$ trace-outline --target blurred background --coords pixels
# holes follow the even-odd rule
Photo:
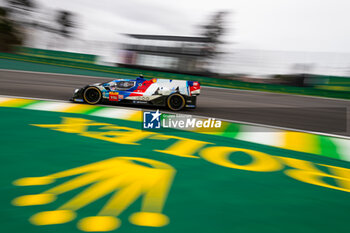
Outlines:
[[[194,0],[179,0],[171,3],[158,0],[143,1],[139,0],[120,1],[104,0],[97,1],[89,0],[61,1],[45,0],[0,0],[0,51],[6,53],[12,53],[30,56],[96,64],[184,74],[198,75],[218,79],[235,80],[239,82],[273,84],[316,88],[326,90],[346,92],[350,91],[350,50],[350,32],[346,25],[350,18],[348,11],[350,4],[345,0],[332,1],[328,0],[293,0],[246,0],[205,2]],[[62,51],[67,53],[54,53]]]

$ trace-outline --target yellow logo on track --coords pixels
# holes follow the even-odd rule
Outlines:
[[[71,221],[77,217],[77,211],[82,208],[104,197],[109,194],[113,195],[97,214],[98,215],[83,218],[78,221],[77,226],[81,231],[111,231],[116,229],[122,224],[118,216],[133,203],[142,196],[142,204],[141,211],[134,213],[129,217],[129,221],[133,224],[142,226],[157,227],[161,227],[167,225],[169,221],[168,217],[162,213],[163,206],[165,202],[176,171],[173,167],[165,163],[145,158],[123,157],[116,157],[110,159],[72,169],[42,177],[30,177],[19,179],[13,182],[15,186],[26,186],[45,185],[50,184],[61,178],[72,177],[71,179],[39,194],[22,196],[15,198],[12,202],[13,205],[20,206],[42,205],[54,202],[59,195],[67,192],[87,186],[84,190],[55,210],[40,212],[29,218],[30,222],[35,225],[42,225],[63,224]]]
[[[208,142],[171,135],[167,135],[159,133],[105,123],[101,123],[86,119],[78,118],[63,117],[61,124],[31,124],[34,126],[67,133],[74,133],[82,136],[110,142],[127,145],[140,145],[144,139],[157,140],[175,140],[175,142],[169,142],[168,148],[155,148],[152,150],[161,153],[185,158],[198,159],[203,159],[213,164],[228,168],[257,172],[272,172],[281,171],[287,176],[296,180],[314,185],[346,192],[350,192],[350,169],[323,164],[314,163],[304,160],[273,155],[258,151],[249,149],[221,146]],[[243,153],[251,159],[251,162],[243,165],[237,164],[231,159],[236,152]],[[331,178],[335,182],[328,182]],[[322,167],[325,169],[318,169]]]

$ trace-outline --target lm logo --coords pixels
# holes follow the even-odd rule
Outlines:
[[[167,225],[169,221],[168,217],[161,212],[165,202],[176,171],[172,166],[158,161],[144,158],[128,157],[117,157],[113,158],[79,167],[41,177],[28,177],[19,179],[13,182],[15,186],[30,186],[47,185],[53,183],[57,180],[64,178],[65,182],[60,182],[57,186],[50,188],[39,194],[21,196],[14,199],[11,203],[16,206],[23,206],[44,205],[54,202],[60,195],[73,190],[85,187],[81,192],[54,210],[50,210],[37,213],[30,217],[29,221],[35,225],[44,225],[63,224],[71,221],[77,218],[80,209],[112,193],[111,197],[95,216],[91,216],[80,219],[77,223],[78,229],[88,232],[103,232],[115,230],[120,227],[121,222],[118,216],[126,209],[142,196],[142,203],[140,211],[130,215],[129,220],[132,224],[151,227],[161,227]]]
[[[161,126],[160,118],[161,114],[158,109],[156,112],[144,112],[143,119],[143,128],[145,129],[149,129],[160,128]]]

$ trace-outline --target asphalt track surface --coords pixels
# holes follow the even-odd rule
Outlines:
[[[350,136],[350,132],[347,117],[349,113],[350,101],[337,99],[321,98],[293,95],[239,90],[219,88],[202,87],[201,94],[198,98],[197,109],[187,110],[182,111],[182,113],[230,120],[247,122],[289,128],[341,135],[344,136]],[[69,100],[73,93],[74,89],[82,87],[86,85],[111,80],[112,78],[81,76],[52,74],[31,72],[23,72],[0,70],[0,95],[4,95],[64,100]],[[141,106],[135,106],[137,109]]]

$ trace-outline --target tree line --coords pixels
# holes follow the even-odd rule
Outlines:
[[[33,0],[6,0],[4,6],[0,6],[0,52],[11,52],[17,46],[22,45],[27,38],[31,28],[35,28],[46,31],[52,32],[67,38],[73,36],[73,30],[75,27],[75,13],[65,10],[55,10],[54,26],[48,22],[41,22],[32,15],[39,9],[39,5]]]

